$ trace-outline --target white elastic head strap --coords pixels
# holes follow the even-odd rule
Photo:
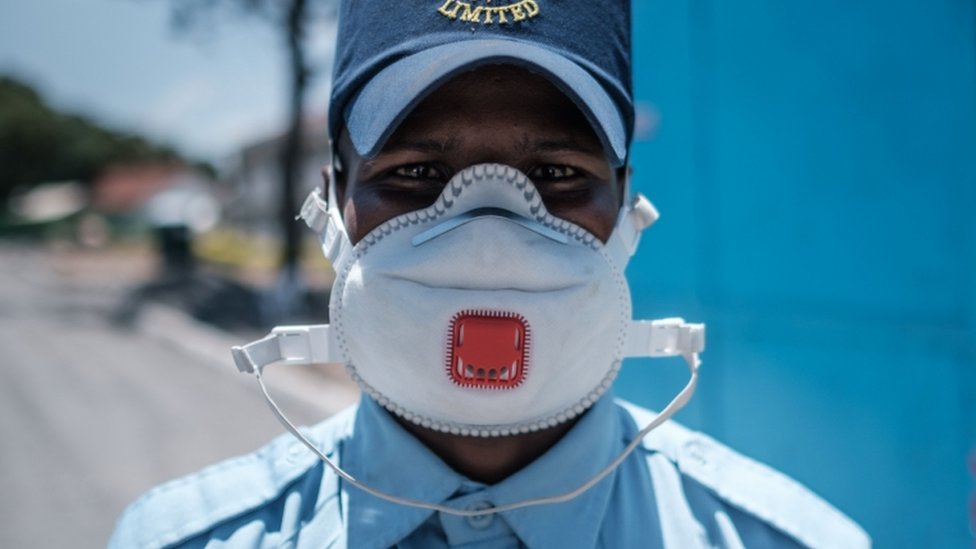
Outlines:
[[[666,421],[689,401],[696,387],[700,362],[698,354],[704,346],[704,330],[702,325],[685,324],[678,319],[667,319],[662,328],[655,327],[654,323],[649,323],[647,332],[658,336],[649,336],[648,343],[659,347],[654,354],[645,354],[640,356],[670,356],[663,353],[680,354],[688,365],[690,378],[686,385],[652,421],[639,431],[620,454],[597,473],[574,489],[561,494],[528,499],[501,506],[475,510],[459,509],[440,504],[402,497],[379,490],[358,481],[333,461],[302,433],[285,415],[270,395],[262,377],[263,364],[256,364],[252,359],[251,345],[259,344],[259,353],[267,359],[271,353],[268,342],[274,342],[277,349],[310,353],[301,357],[294,355],[279,358],[289,363],[322,362],[314,359],[312,347],[294,339],[305,339],[323,326],[284,328],[255,343],[242,347],[234,347],[233,354],[240,371],[253,373],[272,411],[286,429],[303,443],[341,478],[350,484],[376,497],[398,504],[467,517],[500,513],[531,506],[560,503],[568,501],[585,492],[611,473],[638,447],[645,436]],[[668,348],[669,342],[697,347]],[[628,344],[628,348],[642,346]],[[687,334],[682,336],[682,329]]]

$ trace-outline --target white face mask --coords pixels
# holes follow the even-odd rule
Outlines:
[[[334,203],[327,207],[314,192],[303,208],[302,218],[321,235],[323,249],[337,273],[330,304],[331,326],[279,327],[267,337],[233,351],[240,370],[258,373],[269,362],[341,362],[365,392],[396,415],[425,427],[464,436],[502,436],[548,428],[574,418],[590,407],[610,386],[624,357],[685,355],[694,376],[688,386],[662,414],[661,422],[691,397],[704,336],[703,326],[672,319],[661,321],[632,321],[629,289],[623,272],[642,232],[658,215],[643,196],[622,208],[613,234],[605,244],[581,227],[548,213],[535,187],[524,174],[508,166],[487,164],[469,167],[452,178],[433,205],[383,222],[352,247]]]
[[[337,277],[331,298],[330,317],[342,361],[363,390],[393,413],[425,427],[461,435],[494,436],[521,433],[553,426],[583,413],[609,387],[619,368],[630,318],[630,295],[622,270],[606,252],[602,243],[583,228],[548,214],[532,182],[513,167],[484,165],[462,171],[448,183],[442,195],[430,207],[390,219],[367,234],[336,267]]]

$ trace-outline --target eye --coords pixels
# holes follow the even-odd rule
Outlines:
[[[421,180],[428,179],[443,179],[443,175],[435,168],[428,164],[411,164],[397,167],[393,172],[397,176],[409,179]]]
[[[576,177],[581,174],[575,168],[564,165],[557,165],[553,164],[540,166],[535,168],[528,173],[529,178],[534,181],[554,181],[568,179]]]

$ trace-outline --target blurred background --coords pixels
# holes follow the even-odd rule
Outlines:
[[[634,1],[634,47],[638,126],[633,152],[634,186],[653,200],[662,214],[629,269],[637,317],[680,316],[707,323],[709,338],[699,391],[679,420],[789,474],[864,525],[879,547],[975,547],[976,543],[976,207],[976,11],[971,1],[782,3],[769,1],[672,3]],[[281,431],[251,384],[232,367],[227,347],[259,336],[279,322],[325,321],[331,270],[293,214],[328,160],[325,117],[335,26],[332,2],[321,0],[7,0],[0,18],[0,368],[0,547],[103,546],[123,506],[153,485],[220,459],[252,450]],[[309,423],[355,400],[357,391],[332,367],[276,374],[276,388],[296,418]],[[652,408],[663,406],[686,379],[680,360],[637,360],[625,364],[618,394]]]

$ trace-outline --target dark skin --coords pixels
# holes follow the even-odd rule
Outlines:
[[[455,77],[428,96],[409,114],[375,157],[367,159],[358,156],[344,131],[337,145],[344,172],[337,174],[338,198],[350,238],[355,244],[378,225],[395,216],[431,205],[454,173],[478,163],[502,163],[517,168],[533,180],[551,214],[572,221],[606,242],[611,234],[621,202],[625,168],[613,169],[589,123],[575,105],[544,78],[517,67],[489,65]],[[475,481],[494,485],[545,453],[572,427],[573,421],[529,434],[487,438],[455,436],[397,419],[403,426],[458,472]]]

